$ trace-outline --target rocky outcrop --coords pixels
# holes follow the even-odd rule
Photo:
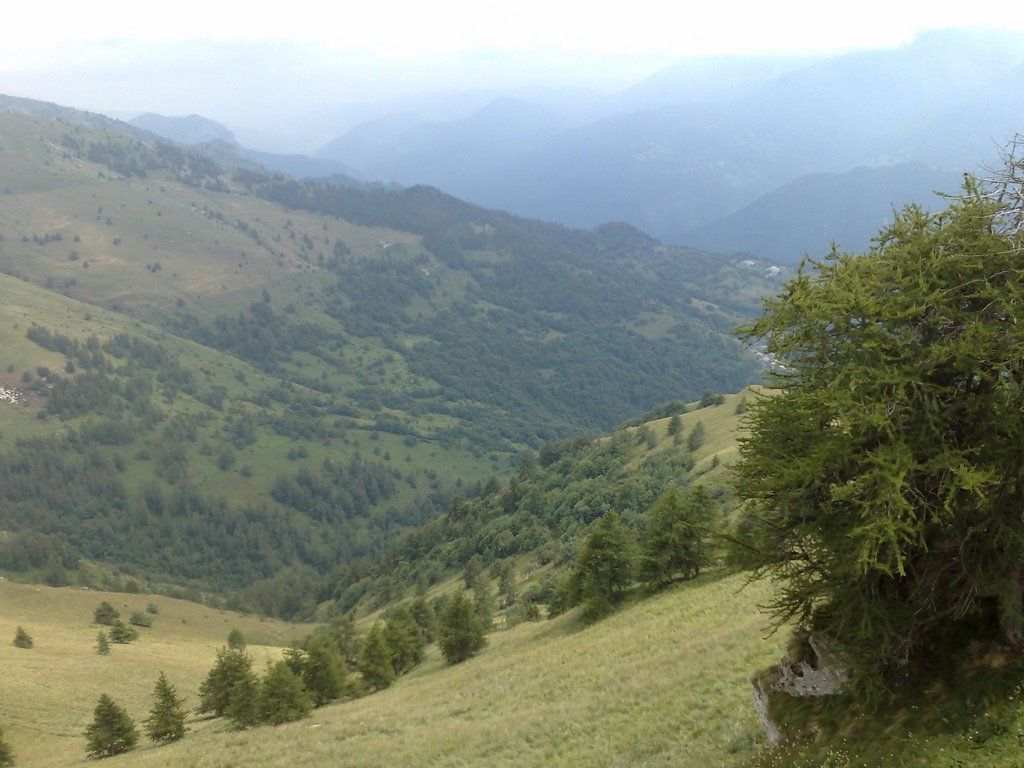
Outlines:
[[[773,720],[770,713],[772,697],[780,694],[796,697],[813,697],[834,695],[840,692],[849,678],[847,670],[836,657],[830,654],[812,635],[805,633],[796,633],[780,663],[761,672],[753,680],[753,704],[770,743],[776,743],[789,736],[781,725]]]

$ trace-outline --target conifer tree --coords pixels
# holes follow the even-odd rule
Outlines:
[[[257,708],[259,722],[274,725],[301,719],[307,716],[313,707],[313,699],[305,689],[302,679],[296,675],[283,659],[269,665],[259,684],[258,703]]]
[[[410,612],[420,631],[421,638],[424,644],[431,642],[434,638],[434,634],[436,618],[433,609],[426,599],[425,595],[418,595],[413,601],[410,607]]]
[[[690,452],[694,452],[703,445],[705,438],[705,427],[702,421],[698,421],[690,431],[687,437],[687,447]]]
[[[473,600],[469,599],[462,590],[451,597],[440,611],[437,622],[437,632],[438,644],[448,664],[460,663],[477,654],[486,644],[486,640],[483,623],[481,622]]]
[[[178,697],[175,688],[167,679],[162,671],[156,682],[153,695],[154,703],[149,716],[144,722],[144,728],[147,736],[153,741],[160,743],[175,741],[183,737],[185,733],[185,718],[184,699]]]
[[[336,646],[328,636],[316,634],[309,643],[302,677],[306,688],[312,697],[314,706],[322,706],[341,697],[346,692],[347,682],[344,661]]]
[[[237,628],[233,628],[229,633],[227,639],[227,648],[234,650],[245,650],[247,646],[247,643],[243,633]]]
[[[33,647],[34,643],[33,639],[23,627],[17,626],[16,633],[13,642],[13,646],[24,649],[30,649]]]
[[[404,674],[423,660],[423,644],[419,629],[407,605],[400,605],[391,611],[388,616],[385,627],[385,636],[391,655],[392,663],[397,677]]]
[[[384,622],[378,621],[371,628],[364,641],[359,657],[359,668],[365,682],[374,690],[379,690],[389,687],[394,681],[396,676],[391,658],[391,651],[387,643]]]
[[[97,635],[96,648],[98,654],[103,655],[109,655],[110,651],[110,644],[106,632],[100,630]]]
[[[582,548],[576,564],[575,579],[584,617],[588,620],[595,620],[611,612],[627,587],[631,584],[633,576],[633,539],[620,521],[616,512],[609,510],[594,525]]]
[[[683,426],[681,418],[679,414],[674,414],[669,420],[667,428],[667,434],[673,437],[673,445],[678,445],[682,442]]]
[[[746,504],[741,530],[747,537],[748,564],[779,580],[772,606],[779,625],[790,621],[844,655],[857,689],[883,691],[892,677],[929,659],[935,648],[996,638],[1024,654],[1024,485],[1020,480],[1024,457],[1024,285],[1020,278],[1022,217],[1023,160],[1008,161],[1003,187],[988,191],[968,178],[962,198],[937,215],[910,206],[877,238],[875,247],[861,256],[835,252],[824,262],[807,261],[744,336],[764,342],[779,364],[771,376],[771,393],[748,403],[736,488]]]
[[[650,587],[663,587],[677,578],[689,579],[698,575],[702,566],[707,565],[709,558],[709,539],[715,511],[715,501],[702,486],[695,486],[682,495],[674,486],[665,492],[649,511],[643,538],[640,566],[640,576]]]
[[[124,709],[113,701],[108,695],[102,694],[95,708],[93,721],[87,728],[85,734],[87,741],[86,753],[89,757],[100,758],[113,756],[129,750],[136,746],[139,736],[134,722]]]
[[[239,682],[252,676],[252,659],[245,651],[223,647],[217,653],[215,664],[199,688],[200,702],[197,711],[201,713],[212,713],[217,716],[224,716],[227,712],[233,689]]]
[[[227,693],[228,699],[224,713],[236,729],[245,729],[258,725],[260,721],[260,680],[250,666],[239,672]]]
[[[120,644],[127,644],[138,638],[138,631],[132,626],[119,619],[115,619],[113,622],[109,631],[109,637],[112,642]]]

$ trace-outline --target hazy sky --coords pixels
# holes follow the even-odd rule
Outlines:
[[[579,0],[519,0],[506,4],[475,0],[375,0],[347,3],[301,0],[272,4],[187,0],[156,4],[125,0],[58,2],[12,3],[5,7],[0,35],[0,91],[123,116],[148,110],[171,115],[199,113],[232,125],[261,125],[271,131],[279,115],[311,114],[347,102],[380,100],[417,91],[539,85],[619,88],[638,81],[676,58],[721,53],[807,53],[897,46],[925,30],[956,26],[994,26],[1024,29],[1017,2],[962,3],[943,0],[830,3],[813,0],[678,2],[639,0],[611,5]]]

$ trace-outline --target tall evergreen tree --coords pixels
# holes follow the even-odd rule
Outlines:
[[[391,658],[391,651],[387,642],[384,623],[380,620],[372,626],[365,639],[359,657],[359,669],[366,683],[374,690],[379,690],[389,687],[394,681],[396,676]]]
[[[87,741],[86,752],[89,757],[100,758],[113,756],[129,750],[136,746],[139,736],[134,722],[124,709],[113,701],[108,695],[102,694],[95,708],[93,721],[87,728],[85,734]]]
[[[183,737],[186,729],[185,722],[186,713],[184,707],[184,699],[178,697],[175,687],[167,680],[165,674],[161,672],[156,682],[153,695],[154,701],[149,717],[144,722],[144,729],[148,738],[160,744],[177,740]]]
[[[258,713],[259,722],[274,725],[301,719],[307,716],[313,707],[313,699],[305,687],[301,678],[296,675],[285,661],[280,660],[269,665],[259,684]]]
[[[344,661],[335,643],[325,634],[314,635],[308,646],[303,673],[303,681],[313,700],[314,706],[322,706],[341,697],[346,691],[348,684]]]
[[[595,620],[611,612],[633,579],[633,560],[634,544],[630,534],[620,521],[615,511],[608,511],[595,523],[582,548],[576,564],[575,579],[584,617],[588,620]]]
[[[688,451],[693,452],[702,446],[705,440],[706,432],[703,421],[698,421],[690,431],[686,438]]]
[[[418,626],[413,618],[407,605],[400,605],[391,611],[387,617],[385,628],[385,637],[391,653],[392,662],[396,675],[401,676],[423,660],[423,644]]]
[[[640,575],[644,582],[653,587],[663,587],[677,578],[692,578],[699,574],[701,567],[708,563],[710,555],[709,539],[716,509],[715,501],[702,486],[697,485],[682,495],[674,486],[665,492],[648,512],[642,544]]]
[[[212,713],[217,716],[224,716],[227,712],[233,689],[239,682],[252,676],[252,658],[245,651],[223,647],[217,653],[215,664],[199,687],[200,702],[197,711],[201,713]]]
[[[110,651],[110,643],[106,632],[100,630],[97,635],[96,648],[98,654],[103,655],[109,655]]]
[[[256,726],[260,723],[260,680],[251,667],[241,670],[234,680],[228,692],[228,699],[224,714],[231,722],[234,727],[241,730]]]
[[[437,622],[437,632],[438,644],[448,664],[460,663],[477,654],[486,644],[486,640],[484,626],[479,617],[473,600],[469,599],[464,592],[460,591],[450,598],[440,611]]]

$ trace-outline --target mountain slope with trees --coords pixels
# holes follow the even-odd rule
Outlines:
[[[4,187],[0,212],[3,356],[0,383],[11,398],[0,402],[0,521],[8,534],[0,547],[0,568],[57,584],[71,582],[172,584],[190,594],[221,592],[268,613],[292,616],[313,610],[309,585],[337,566],[375,555],[400,534],[442,515],[454,493],[492,475],[505,475],[519,451],[584,431],[603,431],[660,401],[740,388],[758,374],[757,360],[731,337],[731,331],[779,281],[763,265],[667,247],[622,224],[582,232],[480,209],[431,189],[367,190],[303,183],[261,171],[230,169],[144,134],[23,99],[14,106],[40,116],[0,114]]]

